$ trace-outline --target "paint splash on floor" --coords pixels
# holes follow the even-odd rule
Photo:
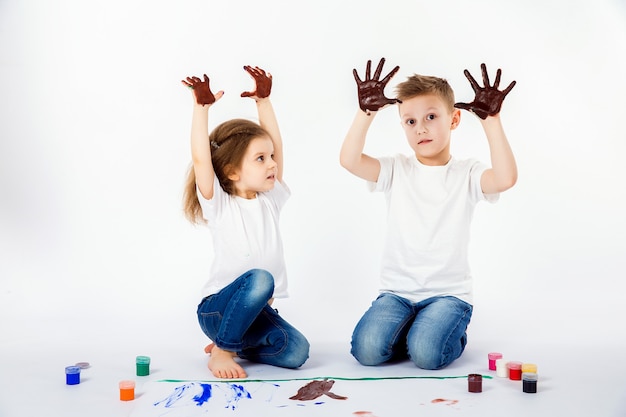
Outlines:
[[[246,399],[252,399],[252,395],[243,385],[231,383],[226,384],[226,393],[221,387],[206,383],[192,382],[176,387],[169,396],[160,401],[155,402],[153,405],[157,407],[161,406],[165,408],[183,407],[191,404],[200,407],[209,402],[210,399],[215,396],[215,388],[222,391],[224,397],[225,403],[224,407],[234,410],[237,408],[240,401]]]
[[[436,398],[431,401],[431,403],[444,403],[447,405],[456,405],[458,402],[458,400],[452,400],[448,399]]]
[[[310,401],[322,396],[322,395],[326,395],[333,399],[342,400],[346,400],[348,397],[338,395],[330,392],[330,390],[336,381],[325,379],[321,381],[312,381],[299,389],[298,390],[296,395],[290,397],[291,400]]]

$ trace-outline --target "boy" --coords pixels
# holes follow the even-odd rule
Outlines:
[[[384,57],[370,79],[371,60],[367,63],[365,81],[360,79],[355,68],[353,72],[357,84],[360,108],[344,140],[340,155],[340,164],[355,175],[367,181],[370,190],[385,192],[388,212],[387,233],[382,260],[380,294],[357,324],[352,336],[352,354],[362,365],[378,365],[390,360],[409,357],[418,367],[425,369],[442,369],[461,356],[467,342],[466,330],[472,315],[472,281],[467,257],[468,251],[470,224],[475,204],[483,200],[495,203],[500,193],[512,187],[517,179],[516,163],[501,124],[499,113],[502,102],[516,83],[512,82],[504,91],[497,90],[501,73],[498,69],[494,85],[490,86],[485,64],[481,65],[484,87],[480,87],[466,69],[465,74],[477,95],[472,103],[454,103],[454,93],[445,79],[415,74],[396,87],[397,99],[384,97],[384,87],[398,70],[397,66],[381,81],[380,76],[384,62]],[[400,118],[412,155],[374,158],[363,153],[366,135],[377,111],[391,104],[398,104]],[[450,133],[458,126],[461,116],[460,107],[479,116],[490,147],[491,167],[475,160],[455,160],[450,153]]]

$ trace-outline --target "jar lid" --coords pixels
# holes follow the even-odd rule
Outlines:
[[[76,366],[67,366],[65,369],[66,374],[75,374],[80,373],[80,367]]]
[[[503,357],[503,354],[498,352],[492,352],[488,354],[488,359],[490,360],[494,360],[499,359]]]
[[[513,369],[518,370],[516,369],[521,369],[522,365],[522,363],[517,361],[510,361],[512,362],[508,362],[507,366],[509,369]]]
[[[536,373],[532,372],[524,372],[526,373],[522,373],[522,380],[529,381],[536,381],[538,380],[538,376]]]
[[[123,380],[119,382],[119,388],[122,389],[131,389],[135,387],[135,381],[131,380]]]

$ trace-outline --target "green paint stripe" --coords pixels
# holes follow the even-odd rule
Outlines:
[[[458,379],[467,378],[467,375],[463,375],[459,376],[399,376],[377,377],[346,377],[326,376],[322,377],[300,378],[276,379],[253,379],[203,380],[168,379],[163,379],[156,382],[180,383],[187,382],[221,383],[226,383],[235,382],[239,383],[246,382],[277,382],[302,381],[325,380],[323,379],[350,381],[368,381],[391,380],[420,379],[436,379],[440,380],[451,379]],[[494,377],[487,375],[481,375],[485,379],[491,379]]]

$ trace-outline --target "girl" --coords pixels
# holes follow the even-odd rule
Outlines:
[[[188,77],[181,82],[192,90],[194,99],[191,135],[192,162],[184,193],[185,216],[193,223],[207,222],[212,233],[215,255],[208,280],[203,289],[203,298],[197,309],[198,319],[202,330],[213,342],[204,349],[210,356],[208,366],[215,377],[231,379],[248,377],[242,367],[235,361],[236,357],[287,368],[298,368],[308,359],[309,343],[301,333],[282,318],[271,306],[273,298],[287,297],[287,282],[282,242],[279,227],[279,213],[291,193],[283,181],[282,140],[270,98],[272,75],[257,67],[243,66],[255,81],[256,91],[242,93],[241,97],[249,97],[255,100],[260,124],[242,119],[234,119],[220,124],[208,135],[208,109],[224,95],[223,90],[213,94],[209,85],[209,78]]]

